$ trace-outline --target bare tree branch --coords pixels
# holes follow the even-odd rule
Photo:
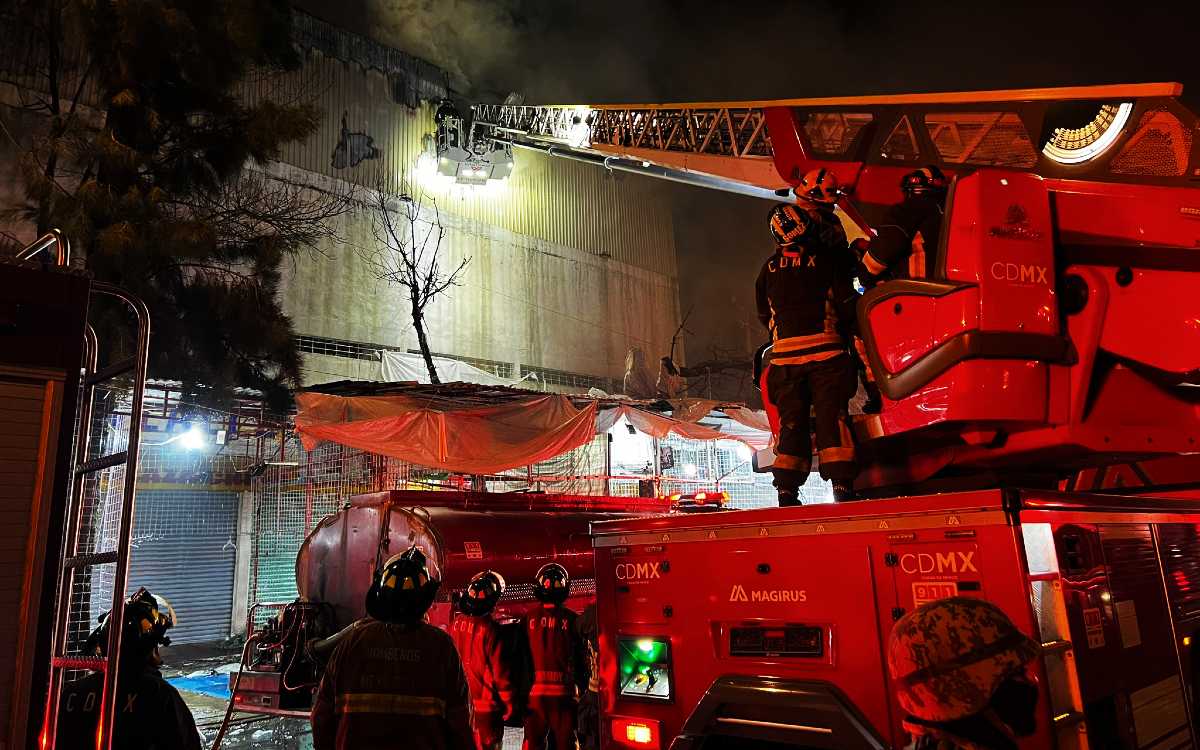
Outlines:
[[[398,190],[391,190],[383,177],[377,180],[371,203],[374,246],[360,252],[377,278],[404,288],[408,298],[411,318],[431,382],[440,383],[429,343],[425,323],[425,316],[428,306],[452,287],[458,286],[471,258],[462,259],[448,274],[443,267],[442,245],[446,232],[435,200],[402,180]]]

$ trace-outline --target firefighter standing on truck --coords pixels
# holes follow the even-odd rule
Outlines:
[[[535,579],[535,596],[541,602],[526,613],[525,628],[532,662],[533,680],[524,727],[524,750],[571,750],[575,749],[576,693],[576,679],[584,673],[582,645],[579,638],[575,613],[563,606],[570,593],[570,582],[567,570],[557,563],[548,563],[539,570]]]
[[[312,714],[314,750],[353,750],[402,746],[412,750],[470,750],[473,746],[470,695],[459,656],[450,635],[423,621],[440,584],[427,569],[425,555],[415,546],[389,560],[376,573],[366,598],[367,621],[346,635],[333,650],[315,698]]]
[[[937,261],[935,254],[939,243],[947,193],[947,178],[937,166],[930,165],[904,175],[901,181],[902,201],[891,207],[882,223],[875,228],[876,234],[866,247],[861,259],[858,275],[863,286],[868,288],[882,280],[893,278],[923,279],[931,276]]]
[[[124,607],[112,747],[116,750],[200,750],[201,742],[193,717],[176,689],[164,680],[159,669],[162,664],[158,646],[171,643],[164,633],[176,624],[175,613],[166,601],[141,588],[127,600]],[[104,672],[95,672],[63,686],[54,746],[67,749],[95,747],[104,682]],[[101,623],[87,638],[83,651],[86,656],[105,656],[112,619],[105,613],[101,618]]]
[[[936,265],[936,253],[940,240],[948,184],[945,174],[936,166],[930,165],[903,175],[900,186],[904,200],[890,208],[882,223],[874,229],[876,236],[868,242],[860,240],[854,244],[859,261],[855,276],[865,291],[884,281],[901,278],[922,279],[931,276]],[[856,336],[854,341],[868,398],[863,408],[864,413],[878,413],[881,407],[881,395],[868,362],[862,339]]]
[[[846,409],[857,383],[846,349],[846,328],[851,317],[853,291],[850,285],[853,263],[843,232],[828,223],[837,219],[805,205],[779,204],[770,213],[769,226],[778,250],[764,265],[756,281],[757,314],[771,335],[772,347],[764,377],[764,398],[777,416],[776,458],[772,468],[780,506],[800,505],[799,492],[811,469],[810,408],[815,413],[817,454],[821,476],[833,483],[835,500],[853,500],[853,479],[856,473],[855,454]],[[833,202],[827,188],[830,178],[806,177],[813,184],[799,194],[803,199]]]
[[[1040,645],[1019,631],[1000,608],[986,601],[963,597],[952,597],[928,603],[907,614],[894,625],[888,644],[888,667],[901,707],[906,713],[902,726],[914,737],[914,750],[1018,750],[1018,738],[1031,736],[1036,730],[1037,684],[1027,674],[1027,665],[1039,654]]]
[[[504,723],[512,716],[514,698],[510,667],[505,658],[499,625],[491,616],[505,589],[504,578],[495,572],[488,570],[475,575],[457,601],[459,612],[452,623],[451,632],[466,674],[472,700],[474,737],[478,750],[497,750],[503,745]]]

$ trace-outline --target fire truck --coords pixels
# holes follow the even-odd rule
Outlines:
[[[1193,693],[1200,590],[1200,471],[1192,459],[1200,434],[1200,304],[1192,291],[1200,268],[1200,121],[1180,103],[1177,83],[1073,88],[648,106],[476,107],[473,126],[495,140],[608,167],[786,201],[808,169],[831,169],[846,193],[837,206],[849,233],[868,236],[888,205],[898,202],[901,175],[932,163],[953,177],[930,278],[888,281],[861,296],[857,324],[884,401],[881,413],[855,418],[863,469],[856,483],[862,502],[594,523],[604,748],[901,748],[909,742],[883,657],[892,623],[917,606],[953,595],[993,601],[1044,648],[1035,665],[1041,691],[1037,733],[1021,747],[1193,748],[1200,723]]]

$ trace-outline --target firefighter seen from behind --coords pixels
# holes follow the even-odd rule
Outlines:
[[[201,742],[193,717],[176,689],[164,680],[158,667],[163,664],[158,648],[171,643],[165,633],[176,624],[175,613],[166,600],[141,588],[125,602],[121,639],[112,747],[121,750],[200,750]],[[94,672],[63,687],[55,746],[62,748],[87,748],[96,746],[101,698],[104,688],[104,672]],[[100,624],[87,638],[83,651],[85,656],[104,657],[107,651],[111,621],[108,612],[100,616]]]
[[[365,599],[368,618],[339,641],[330,658],[319,687],[312,712],[314,750],[360,750],[401,746],[414,750],[470,750],[473,746],[470,695],[463,667],[451,636],[424,620],[441,583],[428,568],[425,555],[415,545],[391,558],[376,572]]]
[[[826,203],[821,209],[808,205],[779,204],[769,214],[769,226],[778,250],[762,267],[756,283],[757,312],[772,339],[761,381],[765,403],[775,431],[775,460],[772,470],[781,506],[799,505],[799,491],[811,471],[810,408],[814,414],[820,476],[833,483],[835,500],[853,500],[853,480],[856,473],[855,451],[847,419],[847,404],[858,384],[847,351],[848,328],[853,315],[852,260],[843,230]],[[814,185],[801,196],[832,196],[831,177],[813,178]]]
[[[586,679],[583,651],[578,632],[575,613],[563,605],[570,593],[570,581],[566,568],[556,563],[547,563],[536,574],[534,594],[540,603],[529,610],[524,621],[532,664],[533,680],[525,722],[523,750],[571,750],[575,749],[576,693],[579,679]]]
[[[514,700],[511,666],[507,662],[499,625],[493,617],[493,612],[505,589],[505,582],[501,574],[488,570],[475,575],[457,601],[458,612],[451,626],[452,635],[462,661],[470,690],[473,709],[473,728],[476,746],[480,750],[496,750],[503,745],[504,723],[512,716]]]

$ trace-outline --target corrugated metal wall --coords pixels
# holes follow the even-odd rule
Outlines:
[[[129,583],[130,593],[141,586],[168,599],[176,611],[179,623],[169,634],[174,643],[194,643],[224,640],[230,635],[236,554],[236,530],[239,496],[236,492],[209,491],[198,486],[195,490],[140,490],[137,495]]]
[[[245,100],[310,100],[324,112],[318,131],[302,143],[288,144],[279,156],[281,161],[304,170],[373,188],[381,176],[393,185],[402,179],[419,186],[438,199],[440,208],[462,217],[563,246],[571,247],[674,277],[676,266],[671,213],[665,186],[653,180],[629,175],[611,175],[602,168],[524,151],[515,152],[515,172],[509,180],[480,189],[423,184],[413,173],[427,134],[434,133],[433,104],[427,101],[414,109],[401,102],[411,96],[409,87],[381,70],[329,57],[319,50],[306,49],[304,66],[296,73],[250,79],[241,88]],[[335,170],[331,160],[342,132],[343,115],[348,132],[369,136],[379,154],[352,167]]]

